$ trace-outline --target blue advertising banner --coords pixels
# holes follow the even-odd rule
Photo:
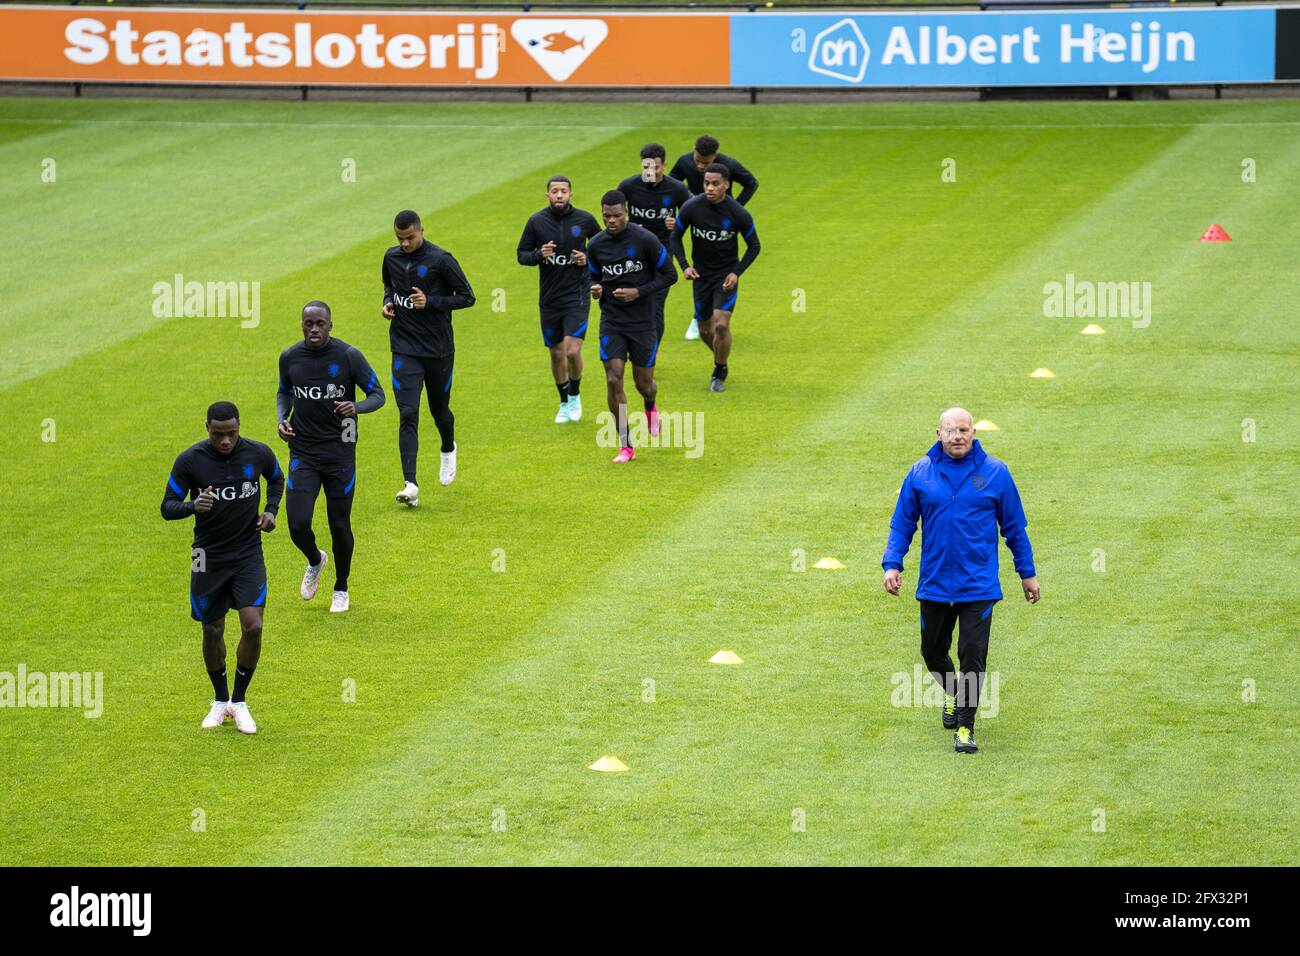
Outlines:
[[[731,81],[737,86],[884,86],[893,87],[1190,84],[1272,82],[1275,78],[1276,7],[1245,8],[1145,9],[1050,12],[1002,12],[802,14],[744,14],[731,16]]]

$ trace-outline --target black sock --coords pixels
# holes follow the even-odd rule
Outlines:
[[[233,693],[230,699],[232,703],[240,702],[244,702],[248,685],[251,681],[255,668],[245,668],[237,664]]]
[[[556,387],[558,392],[561,403],[566,402],[569,394],[568,390],[570,383],[566,381],[563,383],[556,383]]]
[[[208,674],[212,682],[214,689],[214,700],[224,702],[230,700],[230,694],[228,689],[227,674],[226,667],[223,665],[219,670],[209,670]]]
[[[568,393],[570,397],[578,397],[580,394],[580,378],[571,378],[568,383]]]
[[[726,364],[719,364],[715,363],[713,377],[723,381],[727,379],[728,367]]]

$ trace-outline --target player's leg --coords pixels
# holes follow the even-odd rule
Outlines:
[[[241,631],[241,637],[236,650],[236,668],[230,704],[231,712],[235,720],[237,729],[246,734],[255,734],[257,729],[246,701],[247,689],[260,659],[265,604],[267,599],[268,587],[264,561],[260,555],[239,568],[231,583],[232,604],[238,609]]]
[[[230,716],[229,709],[230,696],[226,663],[226,646],[224,640],[224,618],[215,622],[202,624],[202,651],[205,668],[212,683],[214,693],[209,712],[200,725],[204,729],[216,729]]]
[[[303,600],[312,600],[317,592],[320,575],[329,558],[318,546],[312,525],[315,503],[321,487],[323,478],[321,470],[316,463],[297,457],[291,457],[286,492],[286,512],[291,540],[308,561],[300,587],[300,594]]]
[[[202,729],[216,729],[229,717],[229,694],[226,664],[226,646],[224,640],[224,620],[229,607],[228,581],[230,572],[223,570],[192,570],[190,595],[191,617],[202,625],[202,654],[205,668],[211,681],[214,692],[209,711],[201,723]]]
[[[666,303],[671,287],[663,290],[655,296],[655,315],[656,337],[656,342],[662,342],[665,330],[665,319]]]
[[[694,313],[692,324],[696,331],[696,335],[687,337],[699,339],[706,348],[713,351],[713,333],[710,321],[713,312],[711,287],[707,281],[701,277],[693,282],[692,289],[692,298]]]
[[[703,332],[701,326],[700,313],[696,308],[685,334],[685,340],[692,340],[701,339]]]
[[[732,344],[730,325],[732,312],[724,310],[715,310],[708,323],[711,333],[711,341],[714,357],[714,366],[710,386],[712,391],[723,392],[728,373],[728,360]]]
[[[350,608],[349,587],[349,577],[355,542],[350,520],[357,473],[354,462],[334,470],[330,484],[326,486],[326,508],[335,560],[335,580],[330,610],[334,613],[346,612]]]
[[[548,348],[552,375],[559,397],[560,406],[555,417],[555,423],[559,424],[569,422],[568,411],[568,372],[563,340],[562,317],[556,312],[543,310],[541,314],[541,332],[543,344]]]
[[[607,399],[608,408],[617,423],[619,450],[613,461],[619,463],[630,461],[634,456],[628,433],[627,406],[624,384],[626,347],[618,333],[602,334],[602,357],[606,375]],[[607,351],[611,346],[616,347],[619,351]]]
[[[398,441],[400,458],[405,486],[395,497],[398,502],[410,507],[418,507],[418,487],[417,472],[418,450],[418,427],[421,390],[424,383],[425,373],[423,361],[417,357],[394,354],[392,388],[399,415],[399,432]]]
[[[568,410],[569,390],[568,364],[563,340],[549,347],[551,369],[559,399],[559,407],[555,419],[556,424],[569,422]]]
[[[657,437],[660,432],[659,414],[656,406],[657,394],[657,384],[654,371],[660,342],[656,335],[647,330],[643,335],[629,337],[629,350],[633,371],[634,384],[644,403],[648,432],[653,437]]]
[[[957,688],[957,716],[958,722],[956,747],[959,752],[975,752],[974,731],[975,718],[986,670],[989,639],[994,601],[967,602],[959,606],[960,626],[958,644],[958,654],[961,668]]]
[[[567,414],[569,420],[575,422],[580,421],[582,416],[580,386],[583,369],[582,349],[589,322],[589,305],[585,298],[582,306],[567,313],[564,320],[564,334],[563,343],[568,381],[568,391]]]
[[[957,676],[950,654],[953,629],[958,617],[953,607],[945,603],[921,600],[920,606],[921,654],[932,677],[943,688],[944,700],[942,723],[945,729],[956,729]]]
[[[450,399],[454,370],[454,355],[426,360],[425,386],[427,391],[429,407],[441,438],[440,459],[440,484],[449,485],[456,477],[457,464],[456,459],[457,447],[454,438],[454,416],[450,409]]]
[[[714,367],[710,385],[711,391],[722,392],[728,375],[728,361],[732,346],[732,338],[730,324],[738,297],[738,285],[730,290],[723,289],[722,282],[725,277],[719,276],[709,283],[709,300],[701,304],[702,314],[704,309],[709,309],[711,336],[711,344],[714,355]]]

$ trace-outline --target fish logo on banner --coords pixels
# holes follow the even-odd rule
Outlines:
[[[533,19],[516,19],[511,25],[511,35],[553,81],[563,82],[570,78],[574,73],[608,36],[608,26],[602,19]]]

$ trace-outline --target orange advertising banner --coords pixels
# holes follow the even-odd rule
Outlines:
[[[724,86],[730,83],[729,17],[709,14],[549,13],[543,16],[442,12],[330,11],[136,8],[109,7],[0,7],[0,80],[31,80],[300,85]]]

